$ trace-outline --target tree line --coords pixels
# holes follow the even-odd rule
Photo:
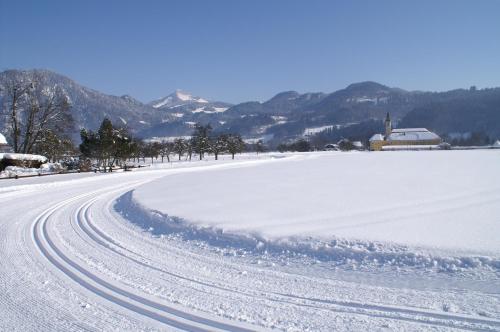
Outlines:
[[[235,155],[244,151],[246,146],[241,136],[237,134],[214,134],[210,125],[197,124],[191,138],[177,138],[173,140],[156,140],[144,141],[133,137],[126,128],[114,127],[110,120],[105,118],[97,131],[82,129],[80,133],[81,141],[79,148],[82,157],[96,161],[100,167],[107,167],[115,165],[124,165],[127,160],[140,161],[146,162],[146,158],[150,158],[152,163],[159,158],[163,161],[171,162],[171,158],[176,157],[179,161],[184,155],[187,160],[192,160],[194,154],[201,160],[208,154],[213,154],[216,161],[221,153],[230,153],[233,160]]]
[[[43,84],[43,77],[36,73],[27,79],[12,78],[4,83],[0,88],[6,93],[1,105],[6,112],[2,112],[10,139],[12,149],[15,153],[32,154],[40,154],[48,157],[52,161],[59,161],[67,157],[82,157],[96,161],[98,165],[121,165],[128,159],[141,160],[158,158],[170,160],[172,155],[177,155],[179,160],[185,155],[190,161],[194,153],[202,160],[206,154],[213,154],[217,160],[221,153],[230,153],[234,159],[235,154],[245,151],[246,147],[240,135],[236,134],[217,134],[213,132],[211,126],[197,124],[190,139],[178,138],[172,141],[146,141],[133,137],[129,131],[125,128],[113,126],[109,119],[104,119],[99,129],[95,131],[84,129],[80,131],[81,144],[77,148],[73,143],[72,137],[68,134],[74,130],[74,123],[71,113],[71,102],[61,87],[55,85],[49,88]]]

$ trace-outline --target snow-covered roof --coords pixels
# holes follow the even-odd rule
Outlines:
[[[6,145],[8,144],[6,139],[4,135],[0,133],[0,145]]]
[[[354,147],[359,147],[357,148],[362,147],[363,147],[363,144],[359,141],[356,141],[352,142],[352,143]]]
[[[396,129],[392,129],[392,133],[412,132],[416,132],[429,131],[425,128],[398,128]]]
[[[498,147],[500,147],[500,140],[497,140],[493,145],[493,146]]]
[[[400,129],[393,129],[390,135],[386,139],[389,141],[413,141],[428,140],[432,140],[441,139],[438,135],[424,128],[402,128]]]
[[[371,142],[374,141],[382,141],[384,140],[384,136],[383,138],[382,134],[374,134],[370,139],[369,141]]]
[[[47,161],[47,157],[40,155],[28,154],[14,153],[4,153],[1,155],[3,159],[17,160],[21,160],[38,161],[44,163]]]

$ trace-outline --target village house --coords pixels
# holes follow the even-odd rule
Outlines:
[[[432,146],[436,146],[443,142],[442,140],[436,133],[432,132],[425,128],[406,128],[392,129],[389,113],[387,113],[385,124],[385,135],[380,134],[376,134],[371,137],[369,141],[370,143],[370,150],[374,151],[398,149],[402,148],[407,149],[431,148]]]

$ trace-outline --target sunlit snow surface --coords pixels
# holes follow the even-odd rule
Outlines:
[[[500,261],[497,249],[490,239],[499,232],[494,225],[495,206],[489,203],[496,198],[498,155],[491,151],[451,152],[413,152],[281,154],[277,153],[237,155],[235,160],[224,154],[215,162],[212,155],[203,160],[164,162],[127,172],[73,174],[0,181],[0,331],[164,331],[177,330],[200,331],[453,331],[457,330],[500,331]],[[450,227],[443,238],[445,249],[427,250],[423,246],[435,246],[438,241],[410,244],[411,236],[397,238],[377,231],[377,225],[391,231],[389,224],[397,224],[386,210],[391,209],[400,217],[414,218],[414,207],[404,208],[401,203],[413,199],[436,221],[433,206],[446,207],[444,215],[456,208],[468,211],[479,203],[478,226],[469,223],[464,212],[457,215],[457,227]],[[154,200],[144,198],[157,196],[164,213],[154,212],[134,201],[134,195],[145,204],[154,205]],[[392,174],[401,194],[390,193],[391,187],[384,178]],[[467,230],[454,245],[447,237],[458,232],[455,228]],[[165,204],[173,199],[180,219]],[[407,233],[421,231],[413,220]],[[368,226],[345,227],[358,223],[362,217]],[[420,173],[410,181],[404,172]],[[471,249],[472,240],[487,243]],[[438,205],[432,205],[431,199],[442,197]],[[262,216],[262,220],[251,224],[256,216]],[[394,200],[384,204],[383,196]],[[366,203],[367,197],[380,203]],[[388,221],[375,224],[378,217]],[[433,173],[436,183],[429,185]],[[429,221],[420,228],[431,227]]]
[[[428,248],[435,248],[482,254],[500,254],[500,151],[487,150],[477,151],[442,151],[351,153],[336,152],[305,154],[253,166],[176,175],[167,177],[136,189],[133,196],[140,204],[148,208],[199,226],[208,226],[231,233],[247,232],[258,235],[267,240],[309,236],[322,239],[339,238],[379,241]]]

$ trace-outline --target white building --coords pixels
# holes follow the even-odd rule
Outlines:
[[[408,128],[392,129],[391,121],[388,112],[385,122],[385,136],[381,134],[375,134],[370,139],[370,149],[374,151],[389,149],[396,149],[403,148],[408,149],[413,148],[417,149],[422,147],[437,146],[443,141],[438,135],[425,128]]]

